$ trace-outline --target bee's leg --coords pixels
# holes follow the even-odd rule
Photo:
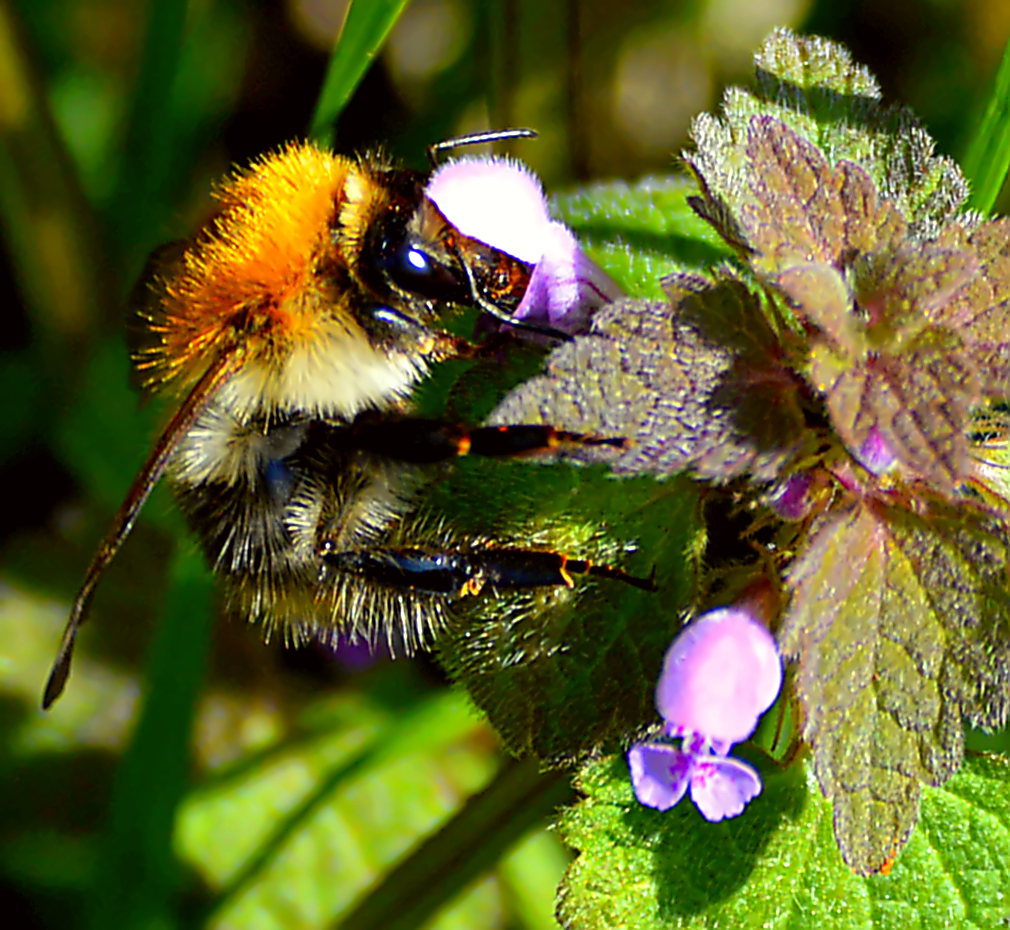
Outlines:
[[[350,449],[369,452],[407,463],[421,464],[445,461],[466,454],[490,457],[514,457],[546,453],[565,446],[610,446],[621,449],[629,446],[629,440],[622,438],[602,437],[571,432],[544,425],[511,425],[468,428],[438,420],[416,418],[378,419],[363,417],[350,426],[334,428],[334,435],[338,442]]]
[[[385,585],[453,597],[475,595],[486,589],[507,590],[573,585],[572,575],[587,574],[614,579],[646,591],[657,591],[654,574],[648,578],[637,577],[611,566],[599,565],[583,559],[572,559],[559,552],[508,547],[475,547],[465,550],[385,547],[352,551],[337,551],[324,541],[319,555],[330,568],[362,576]]]

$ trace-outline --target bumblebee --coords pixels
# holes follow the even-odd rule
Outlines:
[[[488,351],[439,327],[443,316],[468,305],[520,327],[564,339],[549,326],[511,318],[529,283],[532,265],[459,232],[425,193],[426,176],[373,156],[352,159],[306,144],[293,144],[233,175],[216,190],[216,210],[192,238],[164,246],[152,256],[131,301],[129,343],[134,381],[144,394],[177,397],[174,411],[88,567],[45,690],[43,705],[48,708],[64,689],[78,628],[85,618],[97,584],[159,478],[166,476],[223,587],[226,610],[263,623],[268,637],[276,630],[289,642],[346,635],[402,643],[408,651],[426,643],[445,622],[448,604],[490,590],[572,583],[571,573],[591,572],[646,587],[649,582],[555,552],[504,545],[487,539],[459,539],[437,520],[412,517],[428,465],[465,453],[494,456],[533,453],[567,442],[615,444],[622,440],[579,436],[540,426],[467,429],[409,416],[409,393],[435,363]],[[520,130],[452,140],[435,148],[532,134]]]

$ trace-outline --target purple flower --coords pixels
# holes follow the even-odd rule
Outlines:
[[[773,489],[767,500],[768,505],[780,518],[790,521],[798,521],[804,518],[809,510],[810,500],[809,492],[813,482],[811,476],[806,473],[792,475]]]
[[[703,816],[711,822],[738,815],[761,790],[760,775],[746,763],[727,755],[732,745],[751,735],[761,715],[774,702],[782,683],[782,665],[773,637],[747,607],[739,606],[712,610],[688,625],[673,642],[666,655],[656,694],[656,703],[669,738],[680,740],[680,747],[663,741],[637,744],[629,749],[628,760],[635,795],[641,803],[664,811],[677,804],[687,791]]]
[[[894,464],[896,460],[890,446],[876,426],[872,426],[869,430],[867,436],[855,454],[855,458],[869,471],[878,477],[890,469]]]
[[[504,158],[464,158],[445,164],[432,177],[425,192],[445,217],[463,234],[492,246],[534,266],[527,290],[513,316],[542,322],[569,332],[582,330],[594,309],[623,295],[615,283],[583,253],[571,231],[567,227],[551,218],[539,180],[520,163]]]

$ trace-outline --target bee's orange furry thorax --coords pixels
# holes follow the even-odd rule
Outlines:
[[[150,327],[157,340],[139,363],[157,384],[192,380],[208,365],[214,350],[240,341],[247,356],[281,357],[289,348],[312,341],[320,322],[318,309],[323,303],[339,312],[339,294],[347,271],[334,244],[334,232],[345,199],[347,179],[357,168],[353,160],[304,144],[294,144],[253,164],[250,168],[226,181],[215,193],[220,208],[188,244],[177,267],[156,281],[162,304]]]

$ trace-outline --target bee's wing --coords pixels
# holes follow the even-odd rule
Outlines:
[[[43,708],[47,708],[62,694],[68,675],[77,631],[85,619],[98,582],[131,530],[139,512],[162,475],[178,444],[213,399],[219,389],[240,366],[242,356],[240,346],[225,347],[189,392],[162,433],[129,490],[91,561],[82,584],[75,598],[59,649],[44,690]]]

